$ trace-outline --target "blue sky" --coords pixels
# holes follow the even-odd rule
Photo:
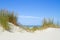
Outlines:
[[[18,23],[20,23],[24,25],[40,25],[42,21],[42,20],[44,17],[49,18],[50,18],[54,17],[56,22],[56,20],[60,20],[59,17],[60,19],[60,0],[0,0],[0,9],[4,9],[4,8],[9,10],[10,11],[15,11],[13,12],[17,13],[18,17]]]

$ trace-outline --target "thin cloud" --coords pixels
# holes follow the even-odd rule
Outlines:
[[[20,18],[39,18],[41,17],[30,16],[17,16]]]

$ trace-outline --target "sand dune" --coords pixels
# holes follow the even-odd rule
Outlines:
[[[15,31],[13,33],[6,31],[2,32],[1,30],[0,35],[0,40],[60,40],[60,29],[56,28],[48,28],[44,30],[40,31],[38,30],[33,33],[27,32],[18,32],[15,30],[16,28],[14,29]],[[12,26],[13,28],[15,27],[13,26]]]

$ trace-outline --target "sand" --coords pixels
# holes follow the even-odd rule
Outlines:
[[[38,30],[33,33],[27,32],[25,31],[21,32],[15,30],[16,28],[14,30],[16,31],[12,32],[4,31],[5,32],[0,31],[0,40],[60,40],[60,29],[58,28],[48,28],[44,30],[40,30],[42,31]],[[12,26],[13,28],[15,27],[13,26]],[[0,30],[1,30],[1,29],[0,28]]]

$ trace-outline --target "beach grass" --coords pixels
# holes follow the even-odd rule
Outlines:
[[[17,20],[15,16],[14,15],[14,14],[7,12],[9,11],[4,10],[0,10],[0,23],[2,26],[4,30],[10,30],[10,28],[8,24],[8,22],[10,22],[14,24],[17,24]]]

